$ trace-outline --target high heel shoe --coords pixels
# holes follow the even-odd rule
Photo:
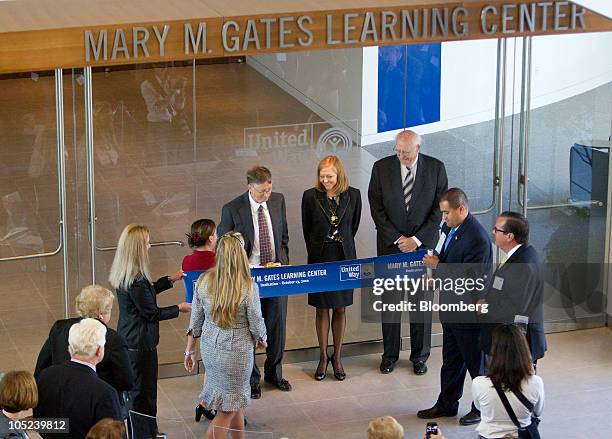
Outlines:
[[[334,373],[334,375],[335,379],[341,381],[345,380],[346,376],[346,373],[342,370],[336,369],[336,367],[334,363],[334,355],[332,355],[330,359]]]
[[[329,364],[330,360],[328,357],[325,362],[325,368],[321,372],[322,366],[321,368],[322,364],[321,360],[320,360],[316,371],[315,372],[314,376],[315,380],[320,381],[326,378],[327,369]]]
[[[212,420],[216,415],[216,410],[209,410],[204,407],[200,404],[198,404],[195,409],[195,422],[199,422],[203,414],[207,419]]]

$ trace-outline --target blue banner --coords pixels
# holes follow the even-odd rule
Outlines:
[[[272,297],[343,290],[366,287],[371,287],[375,278],[389,279],[398,276],[407,276],[411,278],[417,278],[422,276],[426,269],[422,260],[427,251],[423,250],[409,253],[401,253],[392,255],[360,259],[303,265],[268,268],[253,268],[251,271],[253,279],[259,286],[260,297]],[[185,300],[191,303],[195,284],[199,277],[204,271],[185,272]]]

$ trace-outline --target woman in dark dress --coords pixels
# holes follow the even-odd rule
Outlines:
[[[361,211],[361,198],[359,190],[349,186],[348,178],[342,162],[337,156],[330,155],[322,159],[318,166],[315,187],[304,192],[302,200],[302,218],[303,232],[308,254],[308,263],[317,263],[356,259],[355,238],[360,221]],[[316,328],[320,351],[320,359],[315,375],[316,380],[325,379],[328,362],[332,363],[335,379],[344,380],[346,376],[341,361],[341,351],[346,324],[345,308],[353,303],[353,289],[333,292],[308,294],[308,303],[316,308]],[[330,325],[330,309],[332,310],[331,325],[334,348],[334,354],[328,359],[327,350]]]

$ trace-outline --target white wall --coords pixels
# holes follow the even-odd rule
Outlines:
[[[298,52],[267,55],[247,56],[247,63],[302,103],[324,120],[328,121],[337,120],[352,120],[361,121],[362,75],[362,49],[357,48],[306,52]],[[360,126],[360,123],[350,123],[350,127]],[[294,121],[298,123],[308,121]],[[359,138],[359,131],[355,138]]]
[[[539,37],[532,39],[532,109],[551,104],[595,88],[612,81],[612,32]],[[441,97],[441,121],[417,127],[418,132],[423,134],[441,131],[494,119],[496,69],[497,65],[497,40],[479,40],[475,41],[447,42],[442,44]],[[520,110],[522,68],[522,39],[507,39],[506,91],[506,115],[517,114]],[[377,119],[377,90],[370,91],[363,103],[364,111],[362,144],[366,145],[391,140],[399,130],[376,134]],[[377,47],[363,50],[376,50],[376,55],[364,56],[364,84],[377,84]],[[375,68],[368,64],[375,63]]]

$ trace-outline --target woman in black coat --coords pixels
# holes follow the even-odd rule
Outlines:
[[[107,327],[104,359],[96,366],[96,371],[99,377],[115,388],[120,396],[120,401],[124,403],[123,392],[131,390],[134,383],[134,376],[129,359],[126,342],[115,330],[107,326],[111,318],[112,307],[114,300],[114,294],[109,290],[98,285],[91,285],[82,289],[76,300],[76,310],[79,317],[59,320],[54,323],[38,357],[34,374],[37,379],[42,370],[53,365],[62,363],[71,359],[68,350],[68,341],[69,331],[73,324],[77,323],[84,318],[95,318]]]
[[[356,259],[355,238],[359,226],[361,213],[361,196],[359,190],[349,186],[348,178],[343,165],[338,157],[331,155],[322,159],[318,166],[316,186],[304,192],[302,200],[302,218],[303,232],[308,254],[308,263],[318,263]],[[345,308],[353,304],[353,289],[333,292],[308,294],[308,303],[316,308],[316,324],[317,336],[320,348],[320,361],[314,376],[317,381],[325,378],[328,362],[332,363],[335,379],[344,380],[346,376],[341,361],[341,351],[346,324]],[[330,325],[330,309],[332,310],[331,325],[334,347],[334,354],[328,359],[327,350]]]
[[[126,341],[131,362],[135,377],[135,383],[132,395],[132,410],[154,417],[157,412],[157,387],[158,369],[157,346],[159,342],[159,321],[178,317],[179,312],[190,312],[192,306],[186,302],[166,307],[157,307],[156,295],[172,287],[175,281],[182,279],[183,274],[180,270],[173,275],[163,277],[154,282],[150,282],[148,250],[150,246],[148,227],[130,223],[121,233],[112,266],[109,281],[116,290],[119,306],[118,332]],[[155,432],[145,432],[150,435]]]

